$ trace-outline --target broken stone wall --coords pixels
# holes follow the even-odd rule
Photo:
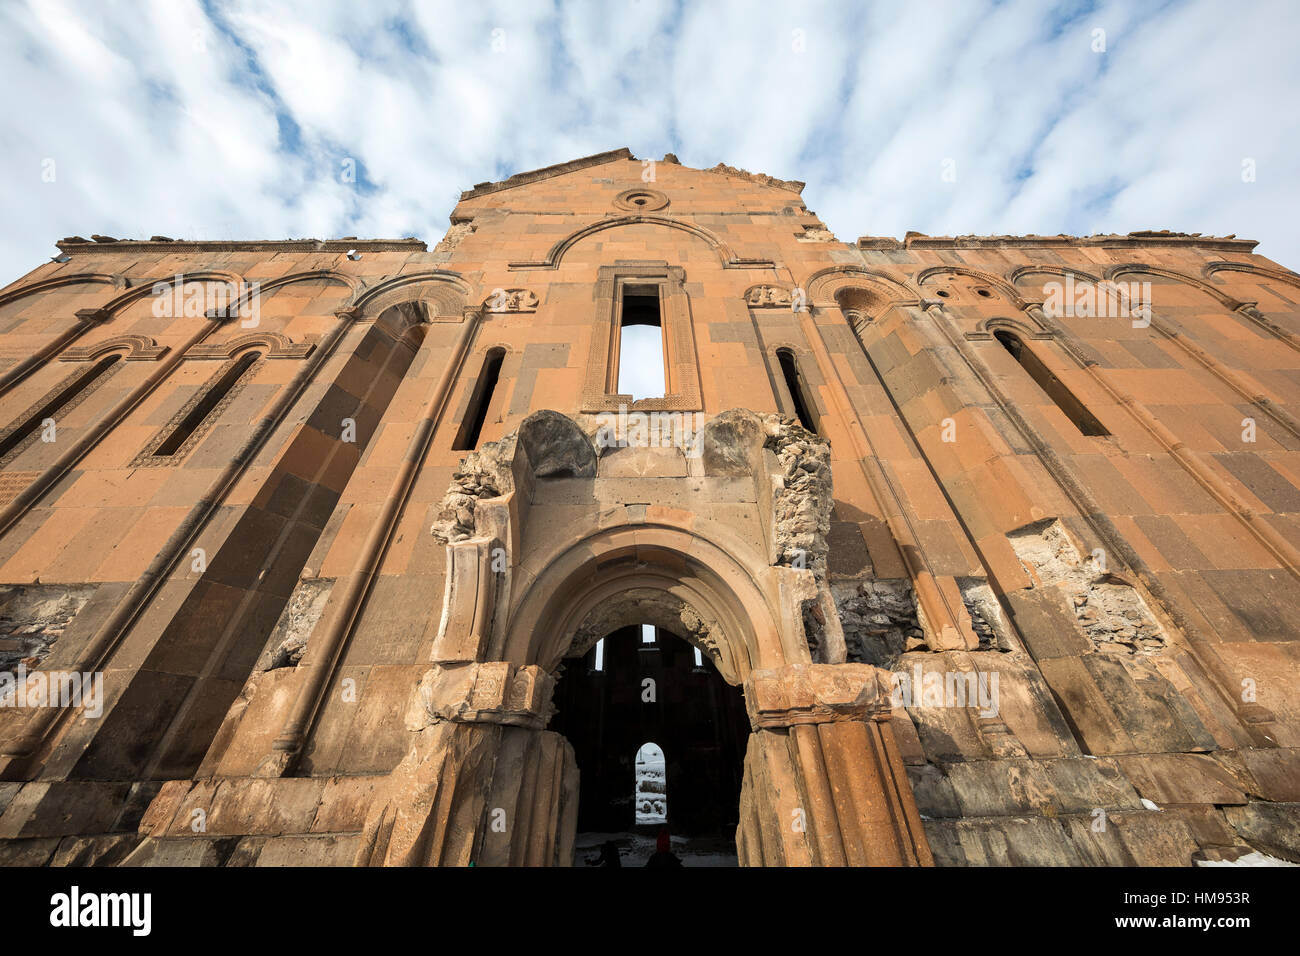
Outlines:
[[[39,667],[51,653],[55,644],[96,590],[94,585],[65,586],[59,585],[0,585],[0,671],[14,673],[20,664],[30,671]]]

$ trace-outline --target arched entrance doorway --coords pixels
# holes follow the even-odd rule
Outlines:
[[[808,529],[828,522],[830,504],[824,439],[742,409],[710,419],[701,432],[699,460],[664,483],[613,473],[603,479],[592,440],[573,420],[554,412],[534,412],[515,433],[466,457],[446,497],[433,532],[447,542],[447,586],[431,661],[404,715],[412,744],[367,815],[355,862],[370,865],[570,865],[580,809],[580,770],[573,743],[553,725],[555,682],[566,662],[579,662],[608,635],[646,625],[683,640],[715,669],[731,695],[743,690],[746,735],[735,844],[741,865],[925,864],[930,858],[902,762],[889,729],[889,675],[869,665],[846,663],[836,610],[823,578],[825,538]],[[620,745],[621,760],[632,759],[649,734]],[[793,493],[781,477],[792,470],[809,478]],[[667,746],[667,786],[673,791],[672,745]],[[648,504],[658,494],[670,503]]]

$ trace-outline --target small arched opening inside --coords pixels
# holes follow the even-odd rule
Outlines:
[[[667,805],[666,760],[662,748],[650,741],[638,748],[635,759],[635,784],[633,796],[634,802],[635,822],[639,825],[667,824]]]

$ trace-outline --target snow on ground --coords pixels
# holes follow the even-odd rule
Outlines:
[[[577,834],[575,844],[574,867],[596,866],[602,845],[608,840],[613,840],[619,848],[622,867],[643,867],[655,850],[656,838],[654,834],[589,832]],[[699,837],[672,836],[672,851],[680,858],[684,867],[733,867],[738,865],[734,839],[719,836]]]
[[[1204,861],[1196,861],[1196,865],[1200,867],[1291,867],[1300,866],[1300,864],[1289,862],[1257,851],[1253,851],[1234,860]]]

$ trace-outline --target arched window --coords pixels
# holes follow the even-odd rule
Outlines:
[[[494,348],[489,350],[467,406],[456,438],[452,446],[453,450],[467,451],[476,449],[479,439],[499,378],[505,350],[500,348]]]
[[[263,356],[260,351],[253,350],[245,353],[233,363],[203,392],[202,396],[182,419],[162,441],[151,454],[156,457],[174,456],[199,428],[246,373]]]
[[[666,762],[663,750],[652,742],[647,742],[638,749],[635,760],[635,792],[634,796],[635,820],[636,824],[661,824],[667,822]]]
[[[37,406],[29,411],[0,435],[0,460],[17,450],[48,419],[52,418],[60,411],[81,398],[89,387],[98,380],[121,359],[122,355],[114,353],[106,356],[91,366],[75,374]]]
[[[777,357],[795,415],[804,428],[811,432],[817,433],[818,429],[814,406],[808,399],[793,351],[787,348],[777,350]]]
[[[1042,362],[1015,334],[1004,330],[997,330],[993,333],[996,339],[1040,387],[1082,434],[1089,436],[1106,436],[1111,434],[1082,403]]]

